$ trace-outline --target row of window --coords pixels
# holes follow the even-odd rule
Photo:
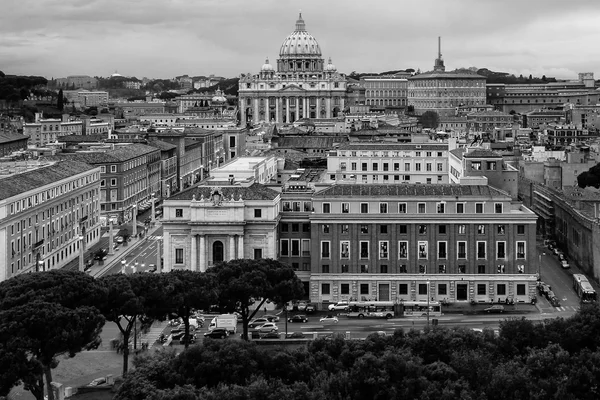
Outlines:
[[[181,208],[176,208],[175,211],[175,217],[178,218],[183,218],[183,209]],[[262,209],[254,209],[254,218],[262,218]]]
[[[360,171],[380,171],[378,162],[373,162],[370,169],[368,162],[362,162]],[[405,162],[404,165],[404,169],[400,170],[401,163],[393,163],[393,171],[399,172],[400,171],[406,172],[411,171],[411,166],[412,162]],[[381,171],[386,172],[391,171],[390,167],[390,163],[384,162],[381,165]],[[433,163],[425,163],[425,167],[424,171],[429,172],[433,172]],[[358,162],[350,162],[350,171],[358,171]],[[444,163],[436,163],[436,172],[444,172]],[[423,171],[421,163],[417,162],[414,165],[416,173]],[[340,170],[344,171],[348,170],[346,161],[342,161],[340,164]]]
[[[418,295],[425,296],[431,295],[444,296],[448,296],[449,292],[449,283],[438,283],[435,287],[435,292],[430,292],[430,289],[427,283],[419,283],[417,286]],[[489,287],[487,283],[478,283],[475,285],[476,291],[476,295],[481,296],[486,296],[492,293],[488,293]],[[507,283],[497,283],[495,286],[495,294],[499,296],[507,296]],[[371,295],[371,285],[368,283],[361,283],[358,285],[359,295]],[[409,283],[398,283],[398,295],[409,295]],[[351,295],[350,291],[352,286],[351,283],[340,283],[340,295]],[[331,283],[321,283],[321,295],[331,295]],[[516,284],[516,296],[526,296],[526,284]]]
[[[397,213],[401,214],[412,213],[424,214],[427,213],[427,203],[423,202],[416,203],[416,209],[411,206],[415,203],[407,203],[405,202],[397,203],[393,210],[390,208],[395,204],[381,201],[378,205],[378,213],[382,214],[391,213]],[[370,213],[370,203],[359,203],[358,207],[356,203],[342,202],[340,205],[340,212],[344,213]],[[467,202],[456,202],[454,212],[461,215],[467,211]],[[435,209],[437,214],[442,214],[446,213],[447,207],[447,203],[443,201],[436,203]],[[475,202],[474,212],[480,214],[484,213],[484,208],[485,202]],[[322,203],[322,213],[328,214],[332,212],[331,202]],[[494,203],[494,213],[503,213],[503,203]]]
[[[371,259],[371,241],[359,241],[358,246],[358,254],[354,254],[360,259]],[[351,249],[351,241],[347,240],[339,241],[339,258],[342,260],[349,260],[352,254]],[[390,248],[389,241],[378,241],[378,260],[385,260],[390,259]],[[405,260],[409,259],[409,241],[398,241],[397,254],[397,260]],[[418,259],[429,259],[429,241],[417,241],[417,245],[416,250]],[[435,255],[437,259],[449,259],[449,249],[447,241],[437,241],[437,251]],[[495,259],[506,260],[508,256],[506,241],[496,241]],[[456,259],[467,259],[468,247],[468,241],[456,241]],[[487,259],[487,241],[476,241],[476,259]],[[516,241],[515,245],[516,251],[516,259],[521,260],[526,259],[526,241]],[[321,259],[330,259],[332,258],[330,241],[321,241]]]
[[[506,224],[495,224],[495,234],[500,236],[505,235],[506,229]],[[421,235],[427,234],[429,225],[420,224],[416,226],[416,231]],[[361,234],[369,234],[371,224],[359,224],[358,226]],[[482,224],[478,224],[476,229],[478,234],[485,235],[488,225]],[[350,224],[339,224],[341,234],[349,234],[350,230]],[[321,224],[321,232],[324,234],[332,233],[331,226],[330,224]],[[408,234],[408,225],[404,224],[397,225],[399,234]],[[458,234],[467,234],[467,224],[456,225]],[[442,224],[438,225],[437,234],[445,234],[448,232],[447,225]],[[388,234],[388,225],[384,224],[379,224],[379,234]],[[517,235],[525,235],[525,225],[519,224],[517,227]],[[310,227],[308,227],[304,232],[310,231]],[[287,228],[281,231],[287,232]]]
[[[99,175],[96,173],[89,175],[58,186],[52,189],[46,190],[34,195],[29,196],[28,198],[17,201],[10,204],[10,214],[14,214],[43,203],[61,195],[66,194],[85,185],[98,181]]]
[[[337,155],[341,157],[351,156],[352,157],[374,157],[378,158],[383,157],[408,157],[412,158],[421,157],[445,157],[445,151],[423,151],[415,150],[417,151],[406,150],[402,151],[386,150],[379,151],[355,150],[339,150]],[[420,148],[421,145],[416,145],[415,148]],[[336,155],[334,151],[333,155]]]
[[[393,269],[393,265],[391,266],[384,264],[379,265],[379,271],[376,270],[377,266],[373,269],[367,264],[360,264],[360,274],[380,272],[382,274],[393,273],[408,274],[408,266],[405,264],[398,264],[395,272]],[[442,274],[451,273],[466,274],[467,264],[458,264],[455,271],[453,271],[444,264],[439,264],[438,266],[437,273]],[[350,264],[341,264],[340,272],[344,274],[350,273]],[[321,264],[321,272],[324,274],[330,274],[330,264]],[[421,263],[418,267],[419,274],[426,274],[428,271],[428,266]],[[495,271],[499,274],[505,274],[506,269],[504,264],[498,264]],[[486,265],[477,265],[477,274],[487,274]],[[518,273],[525,273],[525,266],[522,264],[518,264],[517,269]],[[434,271],[429,273],[436,273]]]
[[[360,180],[364,183],[369,182],[368,175],[353,175],[355,174],[348,175],[344,174],[341,179],[350,179],[355,181]],[[404,175],[397,174],[393,175],[393,181],[400,181],[402,176],[402,181],[408,183],[411,179],[411,175]],[[384,183],[390,181],[390,175],[381,175],[382,180]],[[380,175],[372,175],[372,182],[379,182]],[[437,178],[437,182],[443,182],[443,176],[438,174]],[[432,184],[432,178],[426,177],[426,184]],[[336,175],[331,173],[330,178],[332,180],[336,180]],[[424,183],[417,180],[416,183]],[[423,177],[417,176],[417,179]]]
[[[310,256],[310,239],[280,239],[280,257],[290,257]]]

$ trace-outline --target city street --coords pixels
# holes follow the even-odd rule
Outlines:
[[[559,307],[553,307],[544,296],[538,296],[538,306],[543,313],[558,313],[571,315],[579,309],[579,298],[573,289],[572,280],[572,275],[578,272],[574,266],[569,269],[563,269],[560,264],[557,257],[546,247],[538,241],[538,260],[541,253],[541,271],[540,269],[541,280],[551,286],[552,290],[560,301]]]
[[[126,272],[129,273],[133,272],[132,267],[137,263],[136,272],[144,272],[149,270],[151,265],[157,265],[157,245],[162,247],[162,235],[163,229],[161,225],[152,235],[148,236],[138,243],[135,249],[120,260],[125,260],[127,267]],[[107,274],[120,273],[123,264],[120,262],[114,265],[107,271],[103,274]],[[118,252],[115,253],[118,257]]]

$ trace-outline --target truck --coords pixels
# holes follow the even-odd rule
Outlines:
[[[222,314],[213,318],[210,323],[208,327],[209,332],[216,328],[224,328],[228,330],[230,334],[234,334],[237,332],[237,328],[238,318],[236,314]]]

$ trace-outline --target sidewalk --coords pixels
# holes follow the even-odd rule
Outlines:
[[[145,242],[147,238],[132,237],[127,246],[121,246],[119,250],[113,250],[113,254],[108,255],[106,260],[101,264],[103,265],[97,264],[93,265],[89,270],[90,275],[96,278],[102,277],[105,273],[116,265],[120,265],[121,261],[141,244]],[[147,236],[153,235],[162,225],[161,223],[157,221],[154,226],[148,229]]]

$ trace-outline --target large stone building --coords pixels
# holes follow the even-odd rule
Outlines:
[[[29,136],[29,142],[32,146],[41,147],[57,141],[62,137],[72,135],[81,135],[83,131],[83,122],[78,119],[71,119],[68,114],[64,114],[61,119],[49,118],[43,118],[42,113],[36,113],[34,123],[23,123],[23,134]]]
[[[83,245],[84,249],[98,242],[100,238],[100,168],[76,161],[48,162],[0,163],[0,282],[22,273],[41,271],[60,268],[79,256],[79,247]]]
[[[259,74],[246,74],[241,76],[239,83],[239,106],[242,123],[258,123],[262,121],[281,123],[290,123],[302,118],[326,118],[337,117],[345,109],[346,87],[346,79],[330,61],[326,65],[319,45],[313,36],[306,31],[305,23],[300,14],[295,30],[286,38],[281,46],[275,69],[267,59]]]
[[[422,114],[427,111],[435,111],[441,116],[455,115],[457,108],[463,106],[484,105],[486,101],[486,78],[469,70],[446,71],[442,57],[440,44],[433,71],[418,74],[408,78],[408,104],[414,107],[416,114]]]
[[[420,143],[352,142],[346,142],[340,144],[337,148],[329,151],[327,159],[327,176],[329,181],[345,183],[371,183],[390,184],[415,183],[430,184],[449,183],[448,163],[449,153],[448,143]]]
[[[536,242],[536,215],[521,204],[514,203],[510,196],[489,186],[469,185],[345,185],[339,184],[314,194],[312,201],[313,212],[310,217],[311,249],[310,297],[313,302],[324,303],[363,298],[387,301],[426,301],[428,293],[434,301],[459,302],[463,301],[494,302],[511,298],[519,302],[527,302],[535,296],[537,263]]]
[[[366,90],[365,97],[365,103],[370,106],[380,108],[393,108],[406,107],[407,103],[408,82],[407,77],[410,77],[411,73],[401,73],[392,75],[384,75],[364,76],[359,80]]]
[[[544,108],[555,108],[567,103],[584,106],[594,105],[600,102],[600,90],[596,88],[593,73],[580,73],[578,80],[574,81],[541,83],[539,84],[488,84],[486,92],[487,102],[492,105],[497,109],[504,112],[510,112],[523,113]]]
[[[259,184],[255,183],[249,186],[238,185],[234,186],[213,187],[201,185],[181,192],[164,201],[163,205],[164,253],[164,272],[179,269],[190,269],[196,271],[204,271],[209,267],[219,262],[242,258],[256,259],[265,258],[277,258],[277,227],[279,219],[280,193]]]

